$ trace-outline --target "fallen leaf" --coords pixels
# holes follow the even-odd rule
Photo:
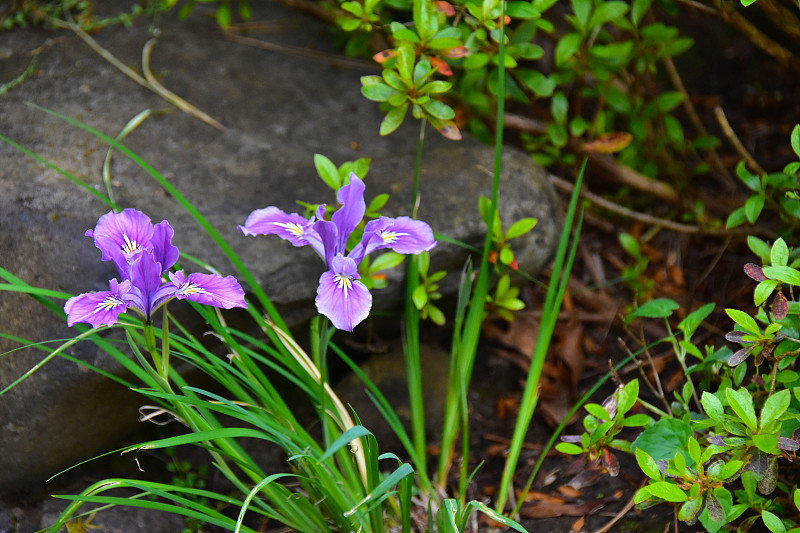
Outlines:
[[[564,498],[558,497],[551,494],[541,492],[533,491],[529,491],[526,496],[525,501],[528,502],[532,502],[536,501],[543,502],[558,503],[563,504],[568,502]],[[516,496],[519,497],[519,494]]]
[[[601,501],[589,501],[589,502],[566,504],[559,504],[543,502],[539,502],[532,505],[525,505],[520,510],[520,516],[527,518],[552,518],[564,516],[583,516],[594,513],[601,509],[605,504]]]
[[[585,524],[585,515],[579,518],[571,525],[570,529],[571,531],[578,532],[582,530]]]
[[[583,143],[582,147],[584,151],[605,154],[617,152],[628,146],[633,141],[633,134],[626,132],[610,132],[602,134],[592,141]]]
[[[557,491],[567,497],[575,499],[580,498],[582,494],[581,492],[572,486],[566,485],[562,485],[557,488]]]

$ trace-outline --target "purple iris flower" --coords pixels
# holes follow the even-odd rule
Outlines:
[[[95,244],[102,253],[101,259],[113,261],[123,281],[119,283],[116,278],[109,281],[109,291],[86,293],[70,298],[64,308],[70,326],[79,322],[86,322],[95,327],[102,325],[113,326],[118,320],[118,316],[129,308],[136,309],[149,323],[154,312],[173,298],[185,299],[220,308],[247,307],[243,290],[233,276],[224,277],[214,274],[193,274],[185,275],[183,271],[168,274],[169,282],[162,277],[178,259],[178,249],[171,242],[174,232],[168,222],[164,221],[154,226],[145,214],[130,208],[118,213],[110,212],[102,216],[93,230],[87,230],[86,235],[94,238]]]
[[[351,172],[349,184],[340,188],[336,199],[341,206],[332,216],[330,221],[324,219],[325,205],[319,207],[315,217],[307,219],[296,213],[288,214],[275,207],[269,207],[251,212],[243,226],[237,226],[246,235],[276,235],[298,246],[310,245],[325,261],[329,270],[320,277],[316,300],[317,310],[330,319],[335,328],[350,331],[367,317],[371,308],[372,298],[370,292],[360,280],[358,265],[369,254],[378,249],[387,248],[402,254],[416,254],[432,249],[436,244],[429,224],[406,217],[391,218],[381,217],[366,224],[361,241],[348,253],[345,247],[350,235],[363,218],[366,210],[363,181]]]

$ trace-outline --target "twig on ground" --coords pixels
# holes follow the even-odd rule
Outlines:
[[[800,40],[800,22],[793,12],[778,3],[774,0],[759,0],[756,4],[768,17],[768,18],[788,36],[796,40]],[[799,6],[795,2],[795,8]]]
[[[222,33],[228,40],[262,49],[286,54],[326,61],[338,67],[344,67],[371,71],[380,72],[380,68],[377,64],[367,61],[350,58],[336,54],[328,53],[314,49],[274,43],[246,36],[227,30]]]
[[[634,497],[632,497],[624,507],[607,523],[603,526],[593,532],[594,533],[604,533],[608,532],[611,528],[615,524],[629,512],[634,506]]]
[[[708,14],[716,16],[719,16],[719,12],[715,9],[702,3],[695,0],[678,0],[678,2]]]
[[[800,60],[794,54],[764,33],[737,11],[733,3],[727,0],[713,0],[714,7],[719,11],[719,17],[723,20],[728,23],[741,33],[756,46],[777,60],[782,64],[796,70],[800,70]]]
[[[661,198],[673,204],[681,204],[681,197],[674,188],[667,184],[641,174],[630,168],[617,162],[611,155],[585,151],[577,140],[571,139],[566,146],[577,155],[588,157],[590,167],[615,181]],[[506,113],[504,117],[504,126],[510,128],[542,135],[546,134],[546,123],[511,113]]]
[[[71,30],[98,54],[134,81],[155,93],[184,112],[210,125],[223,133],[227,131],[226,127],[207,114],[162,86],[153,76],[152,81],[147,79],[123,63],[74,23],[53,18],[48,20],[54,25]],[[143,51],[143,68],[149,72],[149,67],[145,65],[149,60],[149,49],[153,46],[149,40]]]
[[[683,103],[683,108],[698,134],[702,136],[708,136],[708,132],[705,128],[692,102],[689,94],[685,87],[678,71],[670,57],[665,57],[663,61],[667,74],[675,88],[684,96]],[[719,180],[728,191],[734,191],[737,187],[736,183],[721,160],[716,149],[710,148],[708,152],[711,158],[713,165],[721,179]]]
[[[323,8],[321,3],[313,2],[306,0],[276,0],[280,3],[294,10],[312,15],[330,24],[334,24],[336,20],[336,13],[331,10],[327,10]]]
[[[719,235],[734,235],[747,233],[737,229],[717,229],[705,228],[695,225],[685,224],[664,219],[638,212],[612,202],[592,193],[584,186],[581,192],[581,196],[601,207],[616,213],[645,223],[683,233],[694,234]],[[551,175],[550,178],[553,185],[570,193],[573,188],[573,184],[555,176]]]
[[[749,167],[759,175],[765,174],[766,172],[744,146],[729,123],[723,109],[717,105],[714,109],[715,116],[726,137],[740,156],[746,161]]]

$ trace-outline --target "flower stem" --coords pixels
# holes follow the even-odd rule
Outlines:
[[[418,263],[415,256],[409,258],[406,274],[405,317],[405,356],[412,430],[412,438],[415,452],[420,461],[415,465],[420,478],[427,479],[425,414],[423,397],[419,343],[419,330],[420,314],[414,303],[413,294],[419,283]],[[411,217],[415,219],[420,203],[419,184],[426,119],[423,117],[420,122],[420,128],[413,180],[413,204],[411,210]]]
[[[161,374],[165,381],[169,382],[169,323],[166,305],[163,309],[162,338],[162,354],[161,361],[162,365]]]

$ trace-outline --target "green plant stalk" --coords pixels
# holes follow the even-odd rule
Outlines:
[[[700,413],[705,413],[704,409],[700,400],[693,382],[689,375],[685,360],[687,352],[677,342],[670,326],[668,319],[666,317],[664,320],[669,335],[668,337],[673,346],[676,356],[687,380],[690,385],[692,396]]]
[[[324,389],[328,383],[327,349],[329,340],[328,329],[328,319],[318,315],[312,319],[311,326],[311,354],[314,362],[318,368],[320,377],[318,385],[319,387],[319,417],[321,425],[325,448],[329,447],[335,438],[331,429],[328,417],[328,399]]]
[[[559,312],[576,252],[582,219],[582,210],[575,225],[575,235],[570,246],[570,236],[586,164],[585,158],[577,177],[565,219],[542,313],[542,320],[539,327],[528,374],[511,443],[500,484],[496,506],[498,512],[503,512],[509,492],[512,488],[513,480],[523,443],[538,400],[538,387],[544,362],[558,317]]]
[[[328,366],[328,347],[331,337],[330,323],[327,317],[317,315],[312,321],[311,326],[312,330],[311,339],[312,358],[319,371],[318,389],[319,399],[319,418],[322,429],[324,446],[327,450],[339,435],[336,427],[332,424],[330,418],[334,418],[335,408],[331,409],[331,400],[326,392],[330,388]],[[351,487],[357,482],[358,476],[352,468],[353,464],[350,452],[342,450],[337,453],[343,471],[347,474]],[[360,443],[355,445],[360,447],[365,445],[365,440],[361,439]],[[348,428],[340,427],[341,432]],[[367,486],[364,482],[364,490],[367,490]],[[365,473],[370,474],[368,468]]]
[[[486,298],[489,292],[490,270],[488,258],[492,245],[493,227],[487,227],[477,278],[461,338],[458,343],[459,349],[456,355],[456,370],[464,389],[469,387],[477,349]],[[461,400],[455,390],[449,387],[446,401],[436,482],[439,488],[443,490],[447,483],[447,475],[450,467],[461,418]],[[496,129],[494,162],[489,221],[494,221],[498,209],[499,179],[501,169],[505,91],[505,74],[504,61],[500,60],[498,66]],[[500,25],[500,35],[505,37],[505,0],[501,0]],[[498,44],[498,56],[503,58],[505,53],[505,43],[503,37]],[[463,435],[463,439],[468,439],[468,435]]]
[[[165,305],[163,308],[162,335],[161,339],[162,341],[162,348],[161,359],[163,367],[162,377],[165,381],[169,382],[169,351],[170,347],[169,322],[169,316]]]
[[[110,165],[114,148],[110,146],[105,157],[102,169],[102,176],[108,199],[113,203],[117,203],[114,201],[113,190],[111,184]],[[149,117],[152,113],[151,109],[146,109],[135,116],[126,124],[115,139],[120,142],[131,132]]]
[[[420,313],[414,304],[413,295],[420,282],[416,255],[408,259],[406,272],[405,313],[405,359],[413,444],[416,456],[420,459],[414,465],[420,478],[428,479],[427,466],[425,417],[419,343],[419,333]],[[419,186],[426,119],[422,118],[420,126],[413,180],[411,217],[415,218],[420,203]]]

